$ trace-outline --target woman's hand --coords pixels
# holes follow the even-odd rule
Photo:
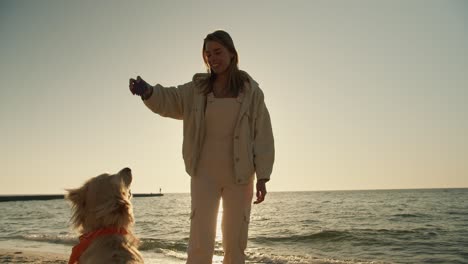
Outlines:
[[[129,87],[132,94],[135,95],[135,94],[143,97],[144,96],[149,93],[148,84],[139,76],[138,75],[136,80],[132,78],[131,77]]]
[[[255,203],[253,204],[259,204],[263,202],[267,193],[266,186],[266,184],[267,180],[263,180],[261,179],[257,181],[256,186],[256,194],[257,200],[253,202]]]

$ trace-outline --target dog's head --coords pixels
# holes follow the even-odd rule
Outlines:
[[[103,174],[90,179],[81,187],[77,189],[71,189],[67,190],[66,199],[72,202],[72,215],[71,222],[73,227],[83,232],[87,232],[101,228],[109,227],[124,228],[129,229],[132,225],[134,221],[131,202],[130,201],[131,196],[130,187],[132,180],[132,174],[130,168],[125,168],[113,175],[107,174]]]

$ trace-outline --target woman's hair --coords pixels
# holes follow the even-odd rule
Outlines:
[[[214,41],[220,44],[225,47],[228,51],[234,55],[228,68],[228,79],[227,88],[234,96],[238,96],[239,92],[242,92],[244,84],[244,82],[248,80],[248,77],[246,73],[239,70],[238,66],[239,58],[232,39],[228,33],[222,30],[218,30],[214,32],[209,34],[208,34],[204,40],[202,50],[202,56],[206,66],[208,74],[210,72],[210,77],[206,79],[203,87],[202,93],[205,95],[213,91],[213,83],[216,78],[216,74],[212,71],[206,58],[205,53],[206,45],[208,41]]]

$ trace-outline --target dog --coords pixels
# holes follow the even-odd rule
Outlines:
[[[68,189],[65,198],[71,202],[72,208],[71,224],[81,235],[79,244],[73,247],[72,253],[70,257],[69,264],[105,264],[109,263],[130,264],[137,264],[144,263],[142,256],[138,250],[139,240],[132,234],[132,228],[134,223],[133,208],[130,200],[131,196],[130,187],[132,180],[131,168],[125,168],[113,175],[107,174],[103,174],[88,180],[82,187],[75,189]]]

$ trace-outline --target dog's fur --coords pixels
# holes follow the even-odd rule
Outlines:
[[[106,235],[96,238],[84,252],[79,259],[79,264],[94,263],[92,264],[105,263],[120,263],[131,264],[144,263],[141,255],[137,249],[139,241],[132,233],[132,229],[134,221],[132,205],[130,201],[131,193],[129,188],[132,181],[132,176],[130,168],[125,168],[113,175],[105,174],[100,175],[89,180],[81,187],[77,189],[68,189],[66,197],[72,204],[72,216],[71,220],[72,226],[82,234],[95,231],[102,228],[122,228],[127,231],[127,235],[115,234]]]

